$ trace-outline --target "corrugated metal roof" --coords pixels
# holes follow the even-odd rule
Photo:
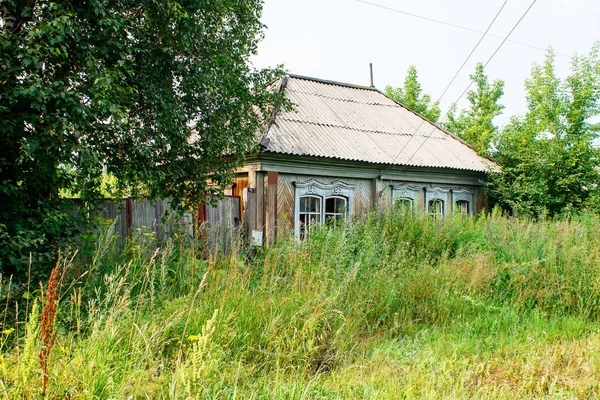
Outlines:
[[[294,110],[278,113],[260,143],[264,151],[287,154],[304,155],[383,164],[460,169],[484,172],[495,166],[492,162],[477,155],[475,151],[463,142],[412,111],[397,103],[375,89],[292,75],[286,78],[284,90],[287,98],[295,105]]]

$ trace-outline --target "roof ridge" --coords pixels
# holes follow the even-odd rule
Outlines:
[[[357,89],[367,90],[379,92],[379,90],[374,87],[354,84],[336,81],[328,80],[317,78],[302,75],[292,74],[287,74],[291,78],[312,81],[330,85],[347,87]]]

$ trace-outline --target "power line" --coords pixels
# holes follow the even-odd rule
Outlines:
[[[487,61],[484,65],[484,69],[489,64],[499,51],[504,44],[512,34],[529,12],[538,0],[533,0],[533,1],[525,12],[513,27],[511,30]],[[405,164],[408,164],[414,156],[420,149],[424,144],[433,134],[438,126],[434,126],[434,127],[430,133],[408,159]],[[455,102],[454,104],[458,103],[466,93],[471,86],[474,81],[470,81],[469,85],[466,88]],[[440,121],[440,123],[445,119],[449,112],[449,109],[444,115]],[[415,131],[415,135],[418,130]]]
[[[390,7],[378,4],[363,0],[357,0],[358,2],[378,8],[412,17],[447,26],[471,32],[482,34],[484,32],[480,30],[456,24],[413,13]],[[515,40],[508,40],[509,42],[534,49],[545,52],[548,49]],[[500,39],[504,39],[503,36],[490,33],[486,33],[486,36],[488,36]],[[555,52],[554,54],[566,57],[570,57],[567,54]]]
[[[473,48],[453,77],[442,93],[437,100],[438,103],[449,89],[471,57],[482,42],[485,37],[507,4],[508,0],[505,0],[503,4],[496,14],[495,16],[488,26],[485,32],[482,32],[482,35],[479,40]],[[390,168],[392,164],[396,161],[410,142],[416,135],[426,120],[423,118],[421,122],[415,131],[413,135],[411,135],[404,145],[390,164],[386,170]],[[434,128],[429,136],[433,135]],[[418,151],[422,145],[422,143],[417,150]],[[444,118],[448,113],[447,111]],[[428,139],[426,137],[425,141]],[[412,155],[416,154],[416,152]],[[406,162],[410,161],[410,159]]]

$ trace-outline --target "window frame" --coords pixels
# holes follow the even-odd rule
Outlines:
[[[427,215],[437,219],[438,218],[443,218],[445,214],[445,211],[446,203],[444,200],[437,198],[432,198],[427,204]],[[441,204],[441,207],[439,207],[439,214],[438,211],[438,207],[436,207],[436,209],[433,213],[431,210],[433,204]]]
[[[434,200],[438,200],[442,201],[442,211],[439,217],[444,218],[444,216],[448,214],[448,198],[451,190],[438,187],[425,188],[425,212],[429,215],[436,216],[438,214],[432,215],[430,211],[430,202]]]
[[[452,203],[453,209],[457,209],[457,203],[460,201],[466,201],[468,204],[468,211],[466,215],[473,215],[473,202],[474,192],[470,190],[466,189],[461,189],[457,190],[452,190]]]
[[[336,195],[332,195],[325,198],[325,205],[324,222],[328,223],[328,216],[340,216],[344,218],[344,219],[348,217],[348,198],[344,196]],[[334,205],[334,212],[327,212],[327,201],[331,199],[336,200],[343,200],[345,204],[344,212],[342,213],[335,212],[335,202]]]
[[[303,213],[302,209],[299,209],[298,212],[299,216],[306,215],[310,216],[313,215],[317,215],[319,216],[319,220],[314,222],[318,224],[322,222],[322,216],[321,210],[323,207],[322,202],[323,204],[323,199],[321,196],[317,196],[313,194],[307,194],[303,196],[300,196],[300,203],[302,203],[302,199],[315,199],[319,200],[319,205],[317,208],[320,210],[316,211],[304,211]],[[300,208],[301,208],[302,204],[300,204]]]
[[[414,214],[417,210],[417,202],[418,192],[423,189],[415,186],[403,184],[404,185],[395,185],[391,187],[392,191],[392,205],[395,206],[397,201],[410,200],[412,205],[412,210]]]
[[[293,182],[295,189],[294,214],[294,229],[296,238],[300,239],[301,234],[300,229],[300,198],[307,196],[321,197],[321,222],[324,222],[326,217],[326,203],[327,199],[333,197],[344,198],[347,206],[345,218],[352,216],[352,210],[353,198],[355,186],[346,183],[342,181],[337,180],[330,183],[324,183],[320,182],[315,179],[310,179],[303,182]]]

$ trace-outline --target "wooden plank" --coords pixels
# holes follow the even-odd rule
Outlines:
[[[265,200],[265,176],[264,172],[257,172],[256,175],[256,230],[264,230],[265,222],[264,214]]]
[[[265,235],[267,244],[271,244],[275,241],[276,237],[277,205],[277,186],[269,186],[266,188],[265,221]]]
[[[247,194],[247,206],[244,220],[245,220],[246,237],[250,237],[252,230],[257,229],[256,223],[257,217],[257,194],[255,189],[248,189]]]

